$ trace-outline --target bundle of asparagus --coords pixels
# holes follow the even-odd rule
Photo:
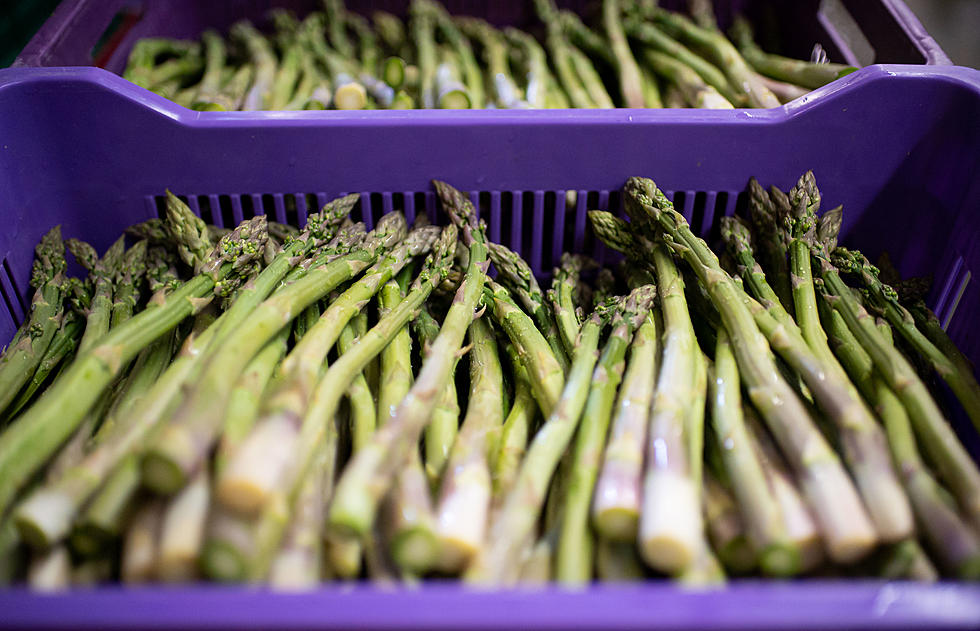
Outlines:
[[[357,195],[331,201],[300,230],[255,217],[226,232],[206,225],[169,192],[165,217],[133,226],[101,257],[86,243],[69,239],[67,248],[89,273],[86,278],[66,278],[65,245],[56,227],[37,246],[31,314],[0,359],[0,410],[7,425],[0,437],[0,565],[4,581],[21,580],[40,590],[97,582],[247,581],[293,590],[360,576],[386,582],[444,575],[495,587],[552,580],[567,584],[667,576],[695,584],[722,582],[726,576],[844,575],[918,579],[980,578],[980,472],[953,432],[932,390],[938,374],[980,427],[980,387],[915,290],[896,292],[860,252],[836,246],[842,208],[824,211],[814,177],[807,172],[789,193],[750,181],[748,216],[721,219],[722,257],[700,240],[651,179],[629,178],[624,191],[629,222],[602,210],[589,215],[594,234],[627,257],[624,265],[600,269],[584,256],[565,254],[546,292],[519,254],[489,241],[469,199],[443,181],[433,183],[451,224],[440,228],[390,212],[370,231],[348,219]]]
[[[386,12],[374,12],[370,20],[345,8],[342,0],[323,0],[323,9],[300,20],[282,8],[270,11],[271,34],[263,34],[246,20],[233,24],[227,41],[213,30],[204,31],[199,42],[149,38],[137,41],[122,76],[184,106],[203,111],[245,110],[469,108],[634,108],[685,107],[718,109],[779,106],[854,70],[841,64],[803,61],[766,53],[755,43],[749,23],[740,17],[732,24],[730,40],[718,29],[709,1],[691,1],[690,17],[641,3],[602,2],[601,16],[587,26],[577,14],[558,10],[553,0],[533,1],[543,27],[540,40],[514,27],[499,29],[479,18],[451,16],[437,0],[411,0],[407,20]]]

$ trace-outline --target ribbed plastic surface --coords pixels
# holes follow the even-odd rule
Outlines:
[[[428,180],[439,177],[471,193],[494,237],[522,252],[539,272],[547,272],[563,249],[597,253],[584,217],[587,208],[619,208],[619,189],[629,175],[647,175],[668,191],[699,232],[711,239],[719,216],[733,212],[750,175],[787,190],[804,170],[813,168],[827,204],[844,204],[843,244],[862,248],[873,259],[887,249],[904,275],[932,275],[936,280],[930,302],[949,323],[949,333],[974,362],[980,361],[975,321],[980,314],[980,290],[970,276],[980,262],[980,72],[957,67],[877,66],[859,71],[785,108],[756,111],[584,111],[568,114],[535,111],[449,112],[335,112],[328,120],[314,112],[287,115],[189,112],[97,68],[0,70],[0,339],[10,339],[25,310],[33,245],[53,223],[104,250],[127,224],[154,216],[164,188],[186,196],[192,207],[215,224],[231,225],[257,212],[301,224],[310,208],[342,192],[362,192],[359,214],[369,223],[392,208],[439,218]],[[282,625],[296,627],[475,628],[835,628],[980,627],[980,587],[951,584],[932,586],[798,581],[737,584],[725,591],[691,594],[659,581],[622,589],[604,587],[580,592],[472,593],[455,586],[437,585],[402,591],[327,586],[309,595],[287,596],[243,588],[101,589],[41,598],[21,591],[0,593],[0,625],[106,628],[204,626],[238,628]],[[977,456],[977,434],[961,419],[957,430]],[[566,190],[577,190],[577,202],[566,205]]]
[[[110,71],[121,72],[134,41],[146,36],[197,37],[206,27],[225,29],[242,16],[261,23],[269,7],[279,6],[294,9],[301,15],[321,5],[313,0],[99,0],[65,0],[21,53],[14,65],[47,67],[89,65],[98,60]],[[904,63],[951,64],[950,60],[901,0],[794,0],[790,2],[768,2],[764,0],[714,0],[720,24],[727,27],[735,13],[743,13],[767,33],[778,39],[763,42],[797,58],[809,58],[813,44],[819,42],[827,51],[832,60],[859,65],[875,63]],[[454,13],[482,16],[493,22],[528,27],[536,22],[530,0],[505,2],[498,0],[447,0],[443,3]],[[379,8],[403,14],[408,3],[403,0],[348,0],[348,8],[367,14]],[[108,50],[93,51],[117,14],[131,18],[118,20],[122,32],[107,35]],[[573,0],[557,4],[579,10],[590,5],[586,0]],[[671,8],[684,8],[685,0],[664,0],[660,5]]]

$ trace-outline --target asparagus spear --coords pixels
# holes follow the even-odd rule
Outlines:
[[[141,506],[133,517],[125,535],[121,557],[120,570],[121,580],[126,584],[135,584],[148,582],[155,576],[157,565],[157,544],[159,537],[159,531],[163,516],[164,504],[163,500],[153,499]]]
[[[160,436],[149,449],[143,460],[143,479],[150,488],[162,493],[172,493],[181,488],[191,473],[199,468],[220,428],[221,414],[234,383],[234,378],[243,369],[242,362],[250,359],[284,326],[311,304],[358,274],[382,256],[405,236],[404,218],[393,213],[382,219],[358,250],[320,267],[309,270],[303,278],[277,292],[253,310],[247,321],[243,322],[234,333],[230,334],[208,359],[197,382]]]
[[[483,543],[491,499],[491,468],[488,458],[494,438],[501,430],[504,419],[503,374],[493,330],[485,319],[477,318],[469,327],[469,360],[470,388],[466,413],[456,440],[453,445],[442,481],[437,511],[438,529],[441,550],[440,569],[447,572],[459,571],[467,565]]]
[[[32,376],[60,326],[62,316],[62,299],[65,288],[64,272],[66,264],[59,225],[45,235],[35,249],[36,256],[32,270],[30,285],[36,289],[31,305],[29,321],[23,329],[25,333],[5,350],[0,360],[0,411],[5,410],[15,398],[18,392]],[[4,508],[4,502],[0,500],[0,509]],[[11,433],[9,429],[3,437]],[[23,420],[17,425],[23,425]]]
[[[164,582],[179,582],[191,580],[196,577],[200,554],[203,545],[210,493],[209,476],[206,468],[202,468],[194,474],[187,485],[172,498],[164,510],[157,553],[157,577]]]
[[[918,450],[907,412],[896,394],[875,371],[873,360],[850,330],[840,313],[824,308],[824,317],[829,335],[838,356],[856,385],[875,407],[884,424],[890,448],[923,533],[944,566],[959,576],[965,577],[976,571],[980,544],[976,535],[953,507],[946,502],[943,496],[945,492],[923,462]],[[882,326],[879,330],[887,345],[889,329]]]
[[[442,46],[440,50],[440,62],[437,68],[435,85],[436,93],[436,101],[439,108],[444,109],[470,109],[472,105],[467,88],[460,80],[460,76],[454,51]]]
[[[685,41],[701,50],[720,68],[737,91],[747,95],[750,105],[757,107],[779,107],[779,101],[765,85],[755,79],[749,67],[734,46],[719,32],[699,27],[684,16],[663,10],[656,10],[653,14],[653,20],[669,34]]]
[[[641,581],[645,577],[644,569],[633,545],[622,542],[615,542],[600,538],[597,545],[595,564],[597,577],[602,581],[616,583]]]
[[[407,44],[407,39],[404,25],[399,17],[385,11],[376,11],[372,13],[372,20],[374,24],[374,29],[381,41],[388,51],[397,54],[401,54],[402,50]]]
[[[248,268],[264,244],[265,232],[258,229],[264,216],[245,222],[224,238],[202,262],[199,273],[162,301],[151,304],[138,315],[112,331],[88,352],[79,356],[62,376],[0,439],[0,512],[6,509],[17,490],[46,460],[57,447],[78,425],[105,388],[114,380],[123,366],[143,348],[173,328],[188,315],[202,308],[217,283],[236,276],[244,268]]]
[[[473,317],[473,311],[481,294],[488,263],[483,225],[477,222],[472,204],[458,191],[443,182],[435,181],[435,188],[454,224],[459,225],[469,251],[469,260],[465,277],[447,314],[439,335],[431,347],[415,383],[390,422],[373,435],[372,441],[351,459],[338,483],[335,497],[330,508],[328,523],[335,531],[361,535],[366,533],[374,519],[377,503],[389,484],[392,475],[403,462],[405,452],[414,446],[419,435],[428,423],[439,394],[445,386],[466,330]]]
[[[522,358],[522,362],[527,370],[533,395],[543,415],[550,414],[558,402],[565,380],[565,374],[549,345],[530,317],[515,304],[506,289],[488,279],[485,290],[484,303],[489,304],[494,319],[506,333]]]
[[[702,494],[702,501],[706,530],[712,547],[718,554],[726,569],[735,573],[744,574],[755,568],[757,561],[757,555],[746,531],[746,527],[734,499],[720,482],[708,472],[704,478],[704,488]]]
[[[438,2],[430,2],[426,4],[432,13],[439,31],[455,52],[460,61],[462,73],[469,97],[471,107],[479,109],[485,106],[484,78],[469,41],[460,31],[450,16]]]
[[[684,282],[666,247],[657,247],[651,252],[656,272],[664,323],[664,349],[651,409],[646,447],[646,463],[642,489],[643,496],[638,535],[638,543],[642,557],[647,564],[662,571],[676,573],[690,567],[699,553],[702,535],[702,518],[695,483],[692,477],[693,467],[684,437],[686,419],[694,392],[696,341],[684,293]]]
[[[568,372],[568,357],[559,335],[559,330],[548,303],[529,266],[518,254],[497,243],[488,244],[490,258],[498,272],[498,281],[506,287],[512,295],[517,297],[526,310],[531,314],[537,327],[545,337],[555,357],[562,366],[563,371]],[[571,267],[579,263],[578,259],[571,258],[567,262]],[[569,267],[567,271],[574,277],[577,273],[576,268]],[[564,325],[570,326],[567,320]],[[569,278],[569,282],[573,282],[573,278]],[[561,270],[566,270],[564,264]]]
[[[595,104],[581,81],[573,62],[569,44],[566,39],[553,0],[535,0],[534,4],[538,16],[547,28],[546,45],[551,54],[558,78],[573,107],[580,108],[595,108]]]
[[[559,266],[553,271],[553,283],[548,295],[552,308],[553,316],[557,323],[559,332],[567,354],[572,356],[579,329],[581,313],[577,313],[574,294],[580,281],[581,273],[584,268],[594,266],[585,256],[563,253]]]
[[[524,62],[526,68],[524,97],[530,107],[535,108],[545,108],[552,106],[549,102],[549,93],[555,81],[549,70],[546,56],[543,49],[533,37],[518,29],[508,27],[503,30],[504,36],[513,47],[518,50]]]
[[[254,80],[245,97],[241,109],[247,111],[255,111],[268,107],[277,71],[277,65],[275,56],[269,43],[264,36],[260,33],[248,21],[241,21],[233,24],[230,31],[231,37],[242,42],[245,46],[255,70]]]
[[[452,375],[456,372],[454,368],[438,401],[429,424],[426,428],[424,440],[425,466],[431,485],[435,488],[441,476],[458,431],[460,409],[458,401],[455,380]],[[423,356],[428,353],[429,348],[439,334],[439,324],[424,306],[412,324],[419,341]]]
[[[290,463],[292,440],[297,437],[298,425],[306,410],[326,356],[347,323],[393,274],[418,254],[425,252],[431,247],[438,229],[427,226],[411,232],[406,239],[389,253],[381,252],[382,258],[328,308],[316,324],[284,359],[281,377],[264,403],[262,415],[248,444],[243,447],[240,455],[218,480],[218,496],[224,505],[246,514],[253,513],[267,501],[269,493]],[[399,214],[390,214],[380,224],[382,238],[397,239],[404,230],[404,218]],[[264,441],[257,436],[276,436],[276,453],[269,453]],[[254,467],[254,459],[264,453],[263,467]],[[385,412],[387,403],[380,399],[378,405],[379,416]]]
[[[673,239],[669,242],[691,267],[711,297],[732,339],[736,358],[752,402],[757,406],[802,480],[809,500],[821,524],[831,556],[839,562],[856,560],[868,552],[874,541],[874,531],[864,512],[856,491],[836,455],[814,425],[801,401],[781,376],[764,337],[758,329],[734,282],[721,268],[716,257],[703,241],[694,236],[685,220],[649,179],[631,178],[627,183],[627,210],[636,221]]]
[[[592,578],[594,541],[588,525],[589,510],[616,393],[623,374],[626,353],[635,328],[646,319],[656,295],[656,288],[650,284],[635,289],[615,306],[611,321],[611,331],[594,370],[588,396],[578,429],[569,473],[571,477],[564,499],[564,514],[562,518],[556,559],[555,574],[557,581],[568,584],[583,584]]]
[[[202,33],[201,37],[205,50],[205,69],[201,81],[197,87],[192,109],[203,111],[220,111],[225,108],[220,104],[220,96],[222,73],[224,69],[226,60],[226,51],[224,41],[216,31],[209,29]]]
[[[866,290],[865,297],[870,307],[884,317],[946,382],[960,402],[976,427],[980,428],[980,388],[971,370],[962,370],[962,364],[958,365],[919,330],[912,315],[898,300],[898,296],[894,289],[880,280],[877,269],[859,252],[838,247],[831,252],[831,258],[838,269],[859,279]]]
[[[149,87],[157,58],[163,54],[176,55],[185,54],[193,50],[198,46],[197,42],[186,41],[167,38],[160,38],[153,37],[140,39],[134,44],[122,77],[142,87]]]
[[[654,104],[645,101],[643,89],[643,80],[636,62],[628,44],[621,20],[621,9],[618,0],[604,0],[602,8],[604,30],[609,40],[615,60],[615,66],[618,72],[620,92],[624,106],[630,108],[652,107]]]
[[[12,419],[34,399],[34,395],[53,373],[58,374],[70,363],[80,341],[85,324],[79,315],[73,310],[66,312],[62,320],[61,328],[55,336],[30,380],[21,390],[17,398],[8,407],[4,414],[7,419]]]
[[[436,107],[435,79],[437,60],[434,38],[434,22],[431,14],[425,7],[424,3],[413,2],[410,9],[411,15],[410,29],[417,53],[417,63],[419,70],[419,99],[423,108],[430,109]]]
[[[876,368],[904,405],[914,428],[925,448],[970,519],[975,524],[980,523],[980,471],[956,437],[925,385],[902,354],[885,340],[870,316],[843,281],[822,245],[818,243],[812,250],[813,261],[820,266],[821,280],[814,284],[834,310],[840,313],[848,328],[872,359]]]
[[[396,476],[396,483],[388,497],[391,507],[389,519],[385,520],[385,529],[389,534],[390,557],[398,567],[414,574],[423,573],[432,567],[437,560],[436,522],[427,481],[417,448],[412,447],[404,467]],[[378,390],[378,426],[384,426],[395,414],[399,405],[412,387],[411,335],[407,323],[381,353],[381,378]],[[409,278],[403,273],[398,280],[390,280],[381,290],[379,297],[379,318],[402,302]]]
[[[534,418],[538,409],[534,399],[528,374],[514,343],[504,343],[506,352],[510,360],[514,386],[514,395],[511,407],[504,421],[499,443],[491,461],[491,468],[493,483],[493,496],[496,501],[505,496],[513,485],[526,449]]]
[[[559,400],[529,447],[513,487],[504,499],[499,512],[490,525],[487,543],[479,552],[464,576],[465,580],[496,585],[509,579],[513,568],[517,567],[522,549],[532,539],[534,527],[543,506],[549,482],[578,425],[588,394],[588,384],[597,361],[597,349],[604,318],[602,312],[594,312],[583,324],[578,336],[570,372]]]
[[[657,378],[660,334],[662,329],[660,311],[651,309],[634,334],[630,349],[630,355],[603,458],[602,467],[596,482],[592,512],[593,522],[600,537],[617,542],[635,541],[637,534],[641,502],[641,483],[646,435],[654,385]]]
[[[801,565],[800,552],[789,538],[784,518],[777,499],[749,436],[742,413],[739,373],[730,340],[724,331],[720,331],[717,340],[714,368],[714,378],[710,380],[712,407],[711,421],[726,474],[730,481],[744,521],[748,537],[756,551],[759,565],[765,573],[778,576],[789,576],[799,571]]]
[[[18,512],[24,521],[31,520],[50,542],[59,539],[68,531],[72,516],[97,488],[102,479],[158,426],[165,415],[174,411],[172,404],[185,381],[195,374],[208,347],[236,329],[252,310],[285,277],[299,257],[333,237],[342,218],[347,215],[359,196],[351,195],[329,202],[320,212],[310,216],[303,234],[285,247],[254,281],[249,290],[240,292],[234,304],[211,326],[205,326],[212,318],[199,316],[202,327],[188,339],[184,349],[145,396],[135,405],[130,415],[132,419],[128,424],[116,424],[119,429],[112,437],[106,437],[78,466],[71,469],[62,477],[37,493],[34,502],[44,510],[35,512],[22,507]],[[171,221],[192,223],[189,209],[172,196],[168,208],[171,213]],[[243,232],[239,231],[222,238],[230,240],[215,250],[236,258],[240,257],[231,246]],[[182,228],[183,241],[192,239],[201,232]],[[300,267],[289,274],[297,279],[306,273],[305,267]],[[150,300],[150,305],[157,305],[165,299],[161,293]],[[193,257],[192,248],[182,246],[187,257]],[[178,304],[167,298],[165,304]],[[198,295],[210,292],[209,287]]]
[[[735,19],[729,32],[742,57],[757,71],[772,78],[812,89],[818,88],[854,70],[851,66],[832,63],[814,63],[785,57],[764,52],[753,40],[751,25],[741,15]]]
[[[561,10],[558,15],[562,29],[565,34],[573,44],[592,57],[601,60],[610,68],[616,68],[616,56],[609,42],[601,35],[591,29],[583,23],[577,14],[568,10]],[[621,17],[617,15],[617,20]]]
[[[744,224],[727,218],[723,223],[722,232],[731,252],[738,260],[743,276],[765,305],[750,299],[746,303],[771,346],[805,381],[817,404],[823,409],[841,437],[845,459],[854,476],[865,505],[879,535],[885,542],[895,542],[910,537],[914,527],[911,508],[892,467],[882,430],[826,344],[826,338],[821,329],[814,302],[810,308],[807,297],[815,299],[808,263],[802,268],[793,261],[796,282],[793,290],[797,306],[796,312],[801,323],[812,317],[817,321],[808,324],[816,329],[820,337],[813,335],[814,344],[808,345],[799,328],[781,306],[752,255],[748,229]],[[790,252],[795,252],[800,244],[795,240]]]
[[[646,61],[654,71],[678,87],[687,102],[693,107],[705,109],[731,109],[735,107],[713,87],[704,81],[693,69],[668,55],[651,48],[646,50],[644,56]]]
[[[594,66],[589,58],[575,47],[568,45],[567,52],[571,59],[575,72],[579,75],[592,103],[598,108],[611,108],[615,106]]]
[[[355,55],[355,50],[348,37],[346,30],[348,14],[343,0],[322,0],[326,16],[326,27],[331,47],[344,57],[348,59],[353,59]]]
[[[389,344],[393,337],[414,315],[433,289],[447,275],[458,232],[451,226],[444,229],[433,251],[413,285],[409,295],[362,337],[356,346],[338,358],[320,380],[302,423],[299,438],[295,441],[298,453],[293,451],[293,462],[264,506],[255,525],[257,537],[250,575],[256,578],[263,576],[271,553],[276,547],[287,519],[290,500],[297,493],[297,486],[307,474],[315,447],[322,440],[337,440],[331,422],[344,392],[355,375],[362,371],[367,363]],[[376,507],[388,485],[369,478],[366,490],[359,479],[350,477],[359,463],[371,463],[373,471],[383,469],[382,474],[388,481],[400,468],[405,455],[371,461],[378,455],[378,446],[407,449],[415,445],[414,439],[401,447],[396,435],[405,416],[399,414],[373,434],[369,443],[355,453],[334,490],[328,521],[331,536],[345,536],[354,530],[338,528],[335,520],[339,506],[367,507],[371,514],[363,523],[371,525]],[[409,394],[429,391],[419,386],[425,376],[425,367]],[[443,361],[452,357],[455,351],[443,355],[432,355]],[[471,315],[471,305],[462,304]]]
[[[493,101],[498,107],[508,109],[528,107],[528,103],[524,100],[511,75],[509,67],[506,43],[502,33],[483,20],[472,18],[457,18],[456,22],[462,31],[471,38],[480,42],[489,78],[492,83],[494,97]]]
[[[366,87],[354,79],[358,75],[357,66],[350,61],[351,57],[343,55],[327,46],[324,36],[324,20],[322,14],[314,13],[307,17],[303,24],[301,35],[316,57],[328,71],[333,89],[332,102],[337,109],[350,110],[363,109],[367,101]],[[314,91],[311,101],[323,105],[327,102],[324,84]]]
[[[364,373],[363,373],[355,377],[347,392],[351,408],[351,434],[352,450],[356,452],[366,443],[376,427],[377,413],[375,399]],[[367,313],[363,311],[351,319],[338,339],[338,349],[341,354],[345,353],[354,347],[357,338],[367,332]]]
[[[727,100],[734,105],[742,106],[742,100],[719,69],[665,33],[654,24],[630,18],[624,21],[624,27],[629,37],[641,44],[650,47],[691,68],[709,85],[713,87]]]

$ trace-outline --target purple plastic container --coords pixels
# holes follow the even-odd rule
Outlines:
[[[201,2],[197,0],[64,0],[15,61],[14,66],[68,66],[91,65],[96,61],[112,72],[121,72],[133,43],[142,37],[153,36],[196,38],[207,26],[223,30],[243,16],[260,23],[269,7],[280,6],[293,9],[302,15],[320,5],[313,0],[230,0]],[[950,60],[901,0],[795,0],[791,2],[766,2],[762,0],[716,0],[714,4],[721,26],[727,26],[736,13],[744,13],[754,22],[782,35],[782,41],[768,42],[784,52],[799,58],[809,58],[812,46],[818,42],[826,49],[832,60],[862,66],[874,63],[917,63],[948,65]],[[536,20],[530,0],[519,2],[447,0],[443,3],[454,13],[482,16],[497,24],[533,26]],[[350,0],[347,4],[352,9],[367,14],[377,8],[403,13],[408,3],[403,0]],[[95,48],[118,14],[120,30],[105,37],[111,43],[96,54]],[[588,5],[585,0],[558,3],[577,10]],[[677,8],[685,7],[684,0],[664,0],[662,6]]]
[[[411,218],[424,211],[440,222],[429,180],[440,177],[471,193],[493,238],[525,254],[539,274],[547,271],[565,249],[602,255],[586,225],[587,208],[620,209],[619,189],[630,174],[652,176],[703,235],[713,238],[716,218],[736,210],[749,175],[787,189],[805,169],[814,169],[826,204],[844,203],[843,243],[862,248],[872,259],[887,249],[904,275],[932,275],[936,280],[930,302],[948,323],[951,336],[974,362],[980,361],[975,322],[980,313],[980,289],[970,279],[980,260],[980,72],[959,67],[877,66],[866,68],[780,109],[735,111],[458,111],[291,113],[196,113],[176,106],[105,71],[93,68],[11,69],[0,71],[0,339],[10,339],[26,308],[33,245],[53,223],[104,250],[126,225],[155,215],[164,188],[186,195],[192,208],[221,226],[258,213],[302,225],[309,208],[345,191],[364,194],[358,213],[368,223],[397,207]],[[980,628],[980,586],[951,583],[932,586],[860,581],[803,581],[734,583],[725,590],[691,592],[660,581],[622,588],[603,586],[581,591],[478,592],[439,582],[412,589],[328,586],[306,595],[281,595],[258,589],[219,587],[101,588],[43,597],[18,590],[0,592],[0,626],[97,628],[174,627],[413,628],[734,628]],[[977,435],[964,419],[956,419],[961,437],[977,456]],[[577,204],[566,209],[565,190],[577,190]]]

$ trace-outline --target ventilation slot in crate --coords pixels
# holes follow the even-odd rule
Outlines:
[[[21,292],[17,289],[12,272],[5,258],[0,264],[0,298],[3,302],[3,306],[10,319],[15,326],[22,322],[25,316],[26,308],[23,302]]]

